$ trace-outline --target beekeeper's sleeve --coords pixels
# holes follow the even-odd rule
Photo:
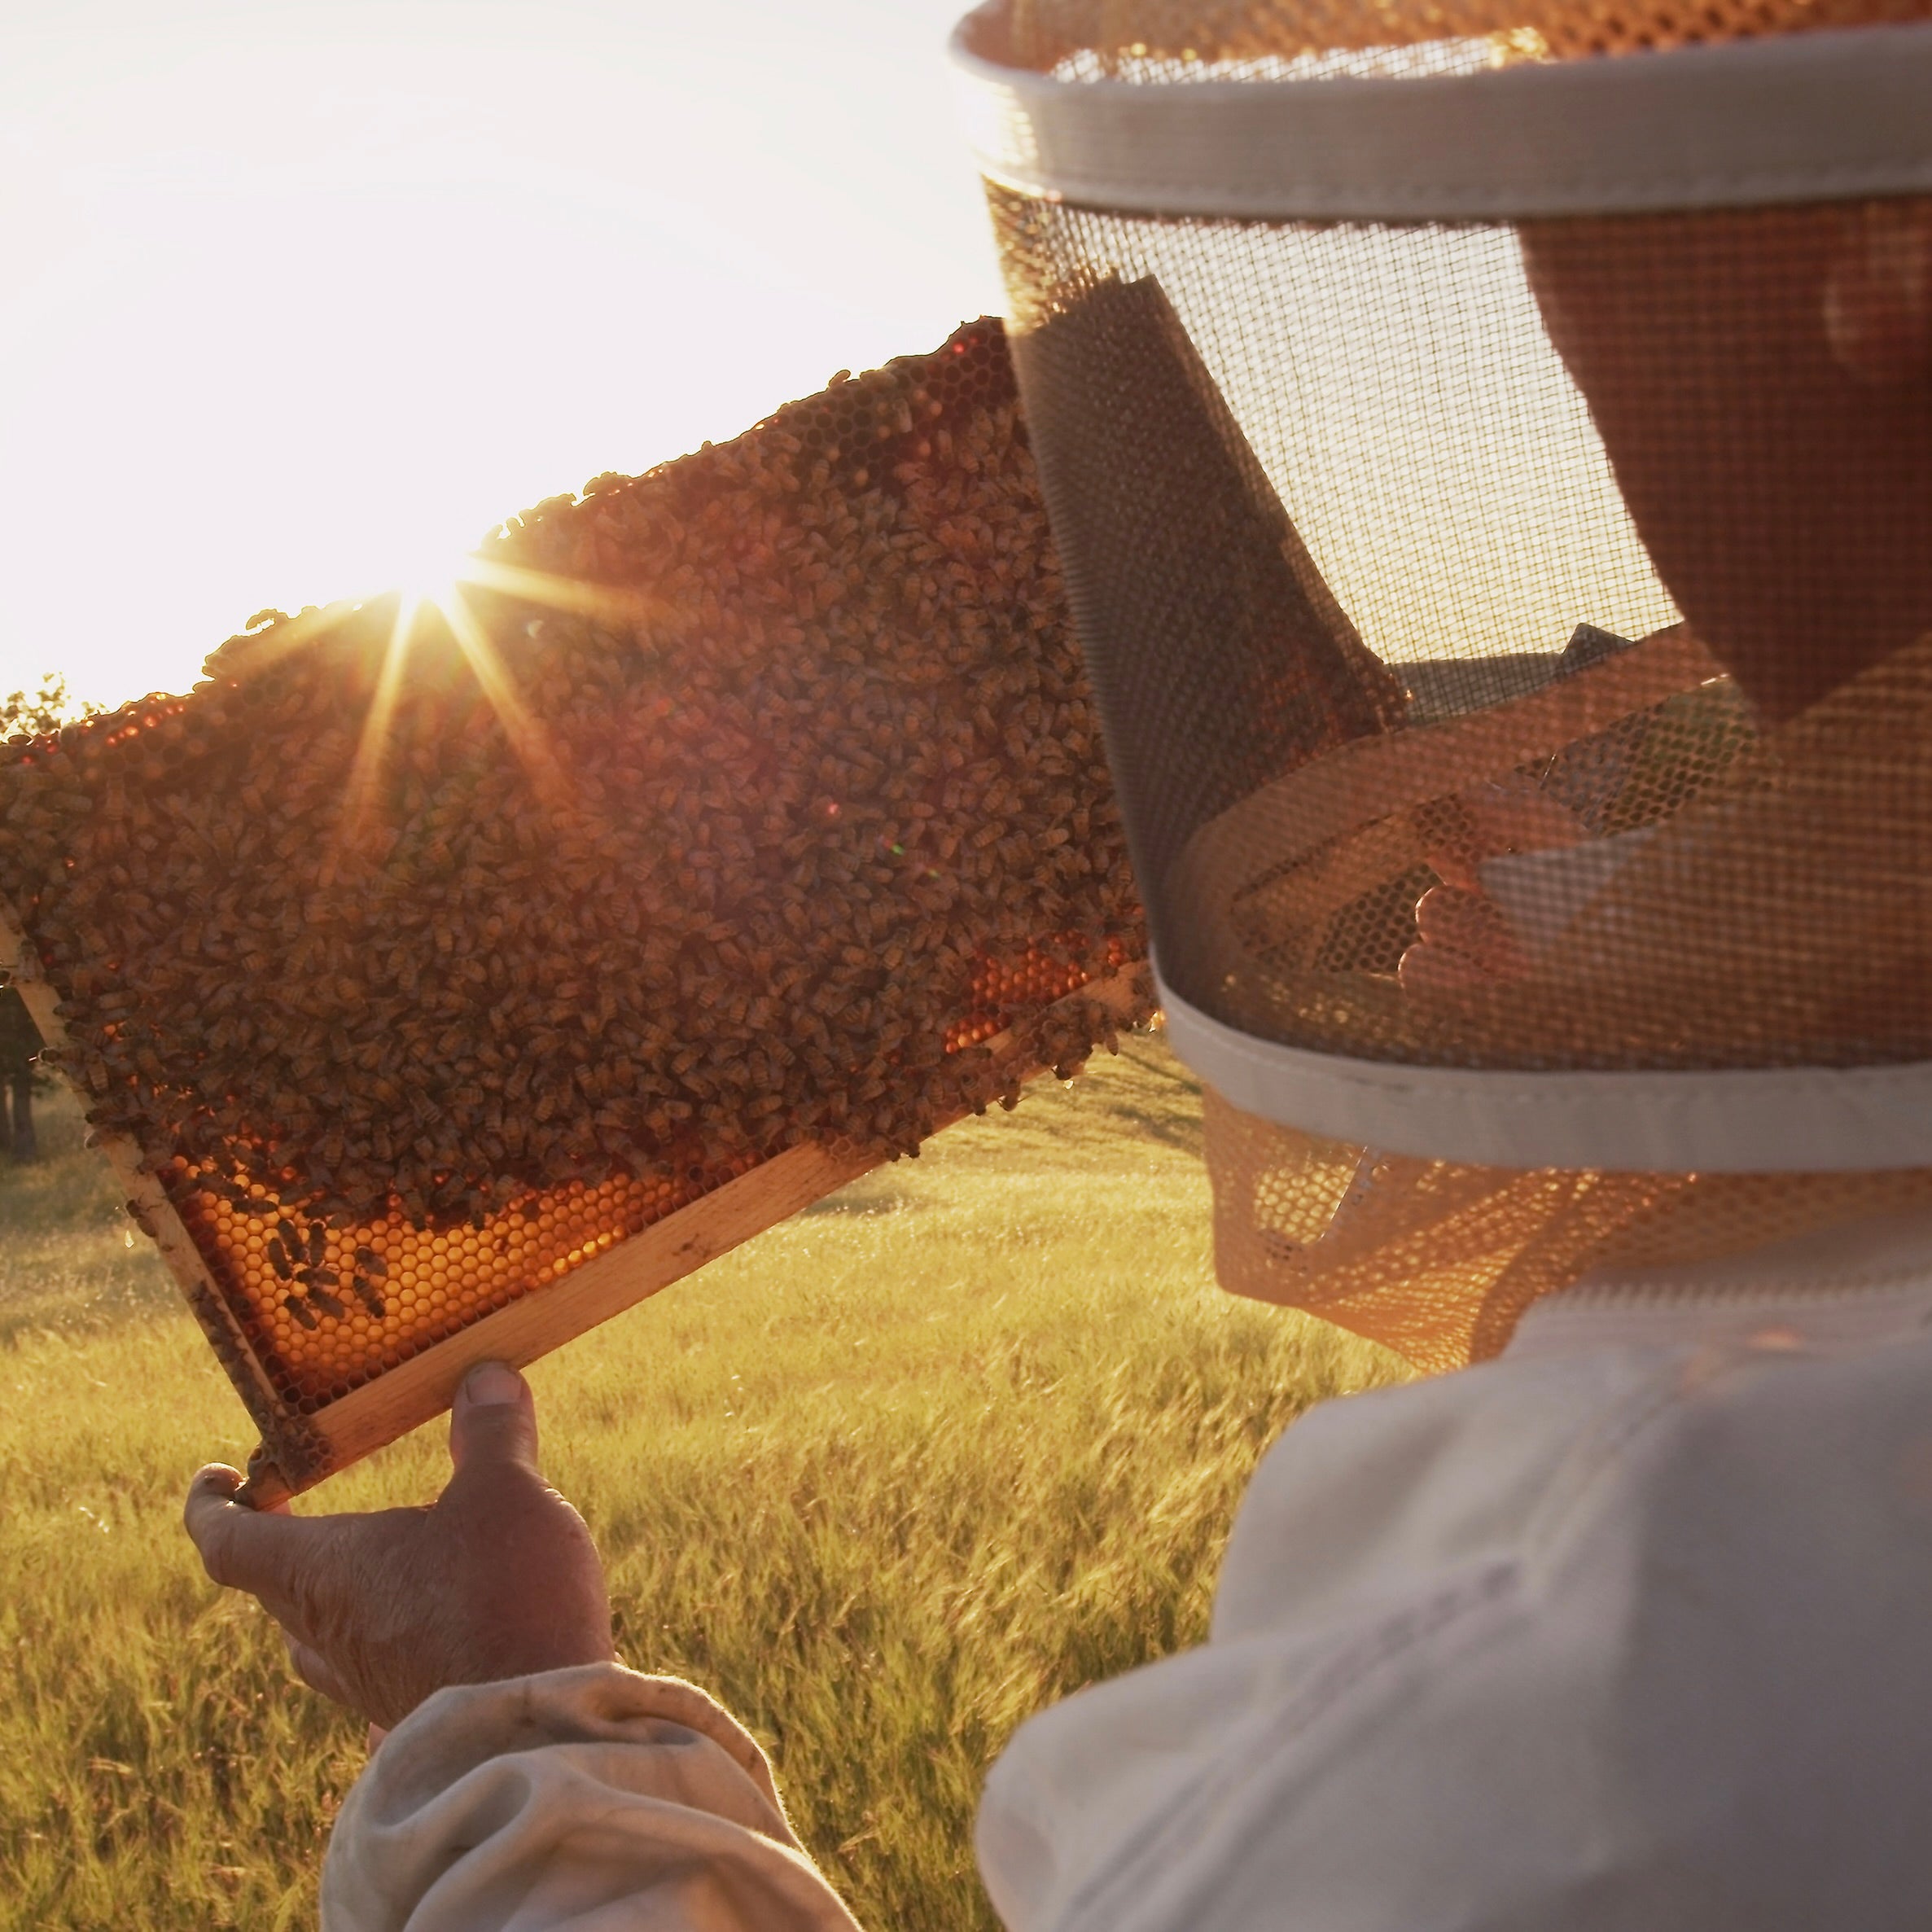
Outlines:
[[[707,1695],[690,1684],[604,1664],[438,1692],[383,1741],[343,1807],[324,1864],[321,1918],[323,1932],[852,1932],[854,1921],[801,1849],[785,1818],[767,1763],[755,1741]]]

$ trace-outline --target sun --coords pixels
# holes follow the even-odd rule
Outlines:
[[[433,564],[403,576],[394,587],[411,613],[419,614],[426,608],[447,611],[456,598],[474,560],[467,555],[456,552]]]
[[[413,575],[396,591],[396,607],[380,672],[347,781],[338,841],[339,852],[359,845],[379,800],[394,713],[406,681],[413,641],[427,613],[436,613],[462,652],[539,799],[554,808],[567,804],[571,789],[540,721],[528,708],[513,674],[475,609],[470,592],[479,589],[614,623],[647,624],[662,608],[656,598],[629,587],[570,579],[472,553]],[[325,882],[335,873],[333,855],[324,867]]]

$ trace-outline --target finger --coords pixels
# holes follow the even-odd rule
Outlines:
[[[266,1591],[253,1592],[261,1608],[275,1622],[285,1640],[315,1645],[317,1628],[308,1608],[293,1597]]]
[[[535,1472],[537,1467],[537,1434],[533,1398],[526,1382],[515,1370],[500,1362],[484,1362],[469,1371],[453,1403],[450,1444],[453,1461],[457,1469],[510,1464]]]
[[[284,1634],[291,1666],[300,1679],[311,1689],[345,1706],[356,1708],[355,1702],[344,1684],[322,1654],[306,1644]]]
[[[1496,975],[1448,948],[1419,943],[1406,951],[1398,966],[1398,979],[1404,992],[1412,995],[1468,995],[1484,988],[1494,989],[1499,983]]]
[[[204,1466],[191,1482],[183,1514],[184,1525],[212,1581],[260,1596],[286,1598],[294,1594],[292,1579],[301,1552],[321,1526],[287,1515],[258,1513],[233,1500],[243,1479],[239,1472],[222,1465]]]
[[[226,1465],[211,1464],[200,1468],[191,1479],[186,1510],[191,1512],[195,1507],[197,1497],[205,1493],[222,1499],[232,1498],[241,1489],[246,1479],[242,1472]]]
[[[1439,886],[1425,892],[1417,904],[1415,915],[1419,940],[1431,948],[1444,948],[1463,956],[1472,966],[1498,977],[1513,976],[1522,970],[1518,951],[1505,917],[1493,902],[1481,894]]]

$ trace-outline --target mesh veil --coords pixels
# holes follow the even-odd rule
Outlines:
[[[1208,1080],[1218,1257],[1228,1286],[1323,1312],[1439,1368],[1494,1352],[1533,1299],[1606,1263],[1703,1258],[1932,1195],[1932,205],[1925,138],[1865,151],[1894,56],[1925,57],[1922,5],[1681,7],[1032,5],[1014,0],[962,29],[1024,400],[1107,736],[1176,1043]],[[1750,152],[1728,177],[1700,150],[1667,179],[1640,151],[1682,140],[1680,83]],[[1610,130],[1599,149],[1523,155],[1570,102]],[[1442,129],[1454,180],[1432,186],[1416,158]]]

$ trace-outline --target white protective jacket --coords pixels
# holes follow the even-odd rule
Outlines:
[[[1932,1215],[1864,1224],[1717,1264],[1596,1278],[1534,1310],[1502,1360],[1452,1377],[1331,1402],[1295,1424],[1260,1468],[1231,1536],[1207,1645],[1080,1694],[1023,1726],[989,1778],[977,1838],[988,1890],[1014,1932],[1794,1932],[1932,1925]],[[600,1667],[438,1693],[384,1743],[344,1807],[323,1873],[324,1932],[817,1932],[852,1921],[796,1845],[756,1744],[691,1686]]]

